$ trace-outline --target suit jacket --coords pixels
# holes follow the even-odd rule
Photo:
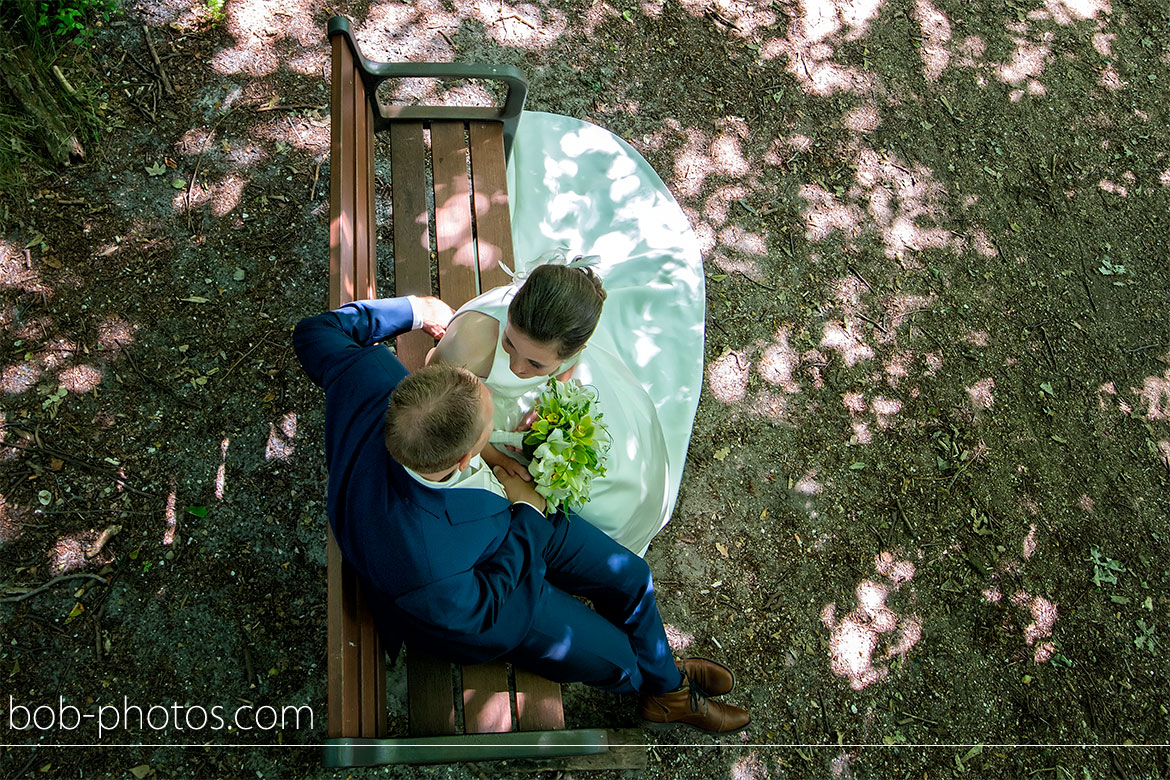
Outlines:
[[[392,658],[404,637],[458,663],[476,663],[497,658],[518,645],[529,630],[546,585],[543,552],[554,527],[535,507],[511,503],[487,490],[470,488],[432,489],[416,481],[388,454],[384,441],[384,416],[390,394],[408,371],[381,342],[411,329],[413,314],[407,298],[352,302],[334,311],[300,321],[294,332],[294,347],[305,371],[325,392],[325,446],[329,470],[328,515],[338,546],[364,585],[366,597]]]

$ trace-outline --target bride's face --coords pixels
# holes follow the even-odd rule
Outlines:
[[[514,375],[523,379],[550,375],[559,367],[561,360],[554,345],[535,341],[513,327],[510,322],[504,326],[502,345],[510,360],[510,369]]]

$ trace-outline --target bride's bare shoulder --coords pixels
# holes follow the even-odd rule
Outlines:
[[[467,311],[455,317],[448,325],[445,334],[438,344],[432,359],[463,366],[482,378],[486,378],[490,372],[495,353],[499,335],[499,323],[495,318],[477,311]]]

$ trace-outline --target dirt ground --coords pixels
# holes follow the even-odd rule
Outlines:
[[[733,700],[754,713],[749,730],[718,742],[691,732],[651,735],[647,771],[595,775],[695,779],[1033,777],[1066,780],[1170,777],[1167,664],[1170,509],[1170,218],[1170,10],[1159,0],[727,0],[550,2],[227,0],[221,16],[202,0],[128,0],[87,52],[69,52],[58,64],[71,80],[93,90],[103,126],[84,163],[2,193],[0,247],[0,654],[1,777],[496,777],[513,771],[497,765],[329,772],[310,745],[325,738],[325,528],[322,394],[303,377],[290,348],[290,327],[326,307],[328,184],[328,16],[345,13],[371,58],[513,63],[532,79],[528,107],[589,119],[628,139],[655,166],[685,209],[702,243],[707,274],[706,380],[676,515],[648,552],[677,653],[722,658],[739,673]],[[313,726],[216,731],[191,712],[311,706]],[[570,686],[565,699],[570,726],[635,726],[634,702]],[[133,719],[135,705],[155,720],[99,730],[96,716],[76,727],[66,706]],[[167,79],[159,78],[142,26],[147,26]],[[391,727],[405,726],[394,694]]]

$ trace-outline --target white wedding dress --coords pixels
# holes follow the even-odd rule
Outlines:
[[[597,389],[599,406],[613,440],[605,477],[594,481],[590,501],[577,513],[640,556],[673,513],[703,378],[705,295],[703,270],[697,240],[678,204],[652,167],[629,145],[601,127],[564,116],[535,112],[523,113],[509,161],[508,176],[517,282],[486,292],[459,309],[480,311],[502,323],[488,383],[496,399],[496,429],[511,430],[531,407],[547,377],[522,380],[512,374],[501,341],[507,306],[532,265],[549,249],[561,249],[567,257],[597,255],[595,269],[608,293],[598,328],[578,359],[573,378]]]

